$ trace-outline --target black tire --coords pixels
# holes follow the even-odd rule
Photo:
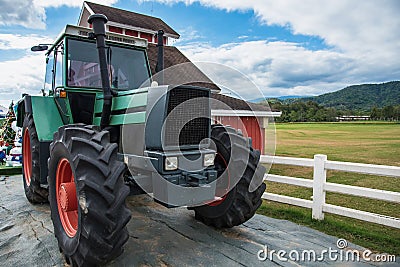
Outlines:
[[[242,224],[251,218],[262,203],[262,195],[267,187],[262,181],[266,168],[259,164],[260,152],[252,148],[247,139],[232,128],[219,125],[212,125],[211,138],[216,145],[217,153],[215,164],[219,176],[226,174],[225,170],[228,165],[231,179],[239,182],[230,190],[218,204],[214,205],[210,204],[197,207],[194,208],[196,219],[201,221],[207,225],[213,226],[219,228],[230,228]],[[255,183],[257,184],[255,190],[248,189]],[[235,145],[234,152],[231,157],[232,150]],[[232,177],[237,174],[239,177]]]
[[[46,203],[48,200],[48,189],[40,187],[40,163],[39,146],[39,142],[35,125],[32,114],[26,114],[24,118],[23,125],[23,134],[22,138],[23,156],[22,166],[23,174],[23,183],[26,197],[30,202],[35,204],[40,203]]]
[[[69,263],[75,266],[94,266],[106,263],[120,255],[123,251],[123,246],[127,241],[129,237],[126,226],[130,219],[132,213],[126,208],[125,200],[129,193],[129,187],[124,183],[123,176],[125,169],[125,164],[117,160],[117,144],[110,142],[109,131],[100,131],[97,126],[73,125],[61,126],[54,136],[53,141],[50,145],[49,172],[48,180],[49,186],[49,199],[54,230],[60,249]],[[67,160],[71,169],[76,192],[77,225],[75,235],[68,235],[60,219],[62,211],[59,212],[58,201],[56,186],[59,173],[59,165]]]

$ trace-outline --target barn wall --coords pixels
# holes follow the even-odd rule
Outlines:
[[[84,9],[82,14],[82,18],[81,18],[79,26],[85,27],[89,27],[89,25],[87,21],[90,15],[89,11],[85,8]]]
[[[261,128],[258,119],[255,117],[247,117],[225,116],[213,116],[214,123],[219,123],[228,126],[228,125],[236,129],[240,129],[245,137],[251,137],[252,139],[253,148],[260,150],[261,154],[264,154],[265,129]]]

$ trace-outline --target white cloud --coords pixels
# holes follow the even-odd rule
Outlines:
[[[11,100],[17,100],[21,98],[22,93],[38,94],[43,87],[45,68],[45,58],[42,52],[37,54],[26,56],[20,59],[0,62],[0,71],[1,75],[0,84],[0,103],[4,104],[4,101]]]
[[[81,7],[83,2],[82,0],[0,0],[0,25],[20,25],[27,28],[36,29],[46,29],[46,14],[45,9],[50,7],[57,8],[62,6],[75,7]],[[107,5],[115,4],[119,0],[95,0],[91,2]]]
[[[308,0],[304,1],[263,1],[263,4],[253,6],[256,13],[263,22],[270,25],[275,24],[282,26],[289,25],[294,34],[316,35],[321,37],[330,45],[335,46],[345,51],[357,52],[358,51],[362,53],[373,50],[376,50],[376,46],[384,45],[392,49],[400,47],[400,33],[398,30],[400,26],[400,19],[398,15],[400,8],[400,3],[396,0],[390,1],[379,1],[375,0],[355,1],[340,0],[334,1],[316,1]]]
[[[19,25],[23,26],[27,28],[38,29],[44,29],[46,17],[45,10],[43,7],[35,6],[33,0],[2,0],[0,3],[0,25]]]
[[[383,45],[388,48],[393,49],[400,49],[400,16],[398,15],[400,11],[400,2],[397,0],[387,0],[383,1],[377,0],[354,1],[342,0],[331,1],[311,0],[298,1],[284,0],[279,1],[273,0],[251,0],[247,1],[237,0],[158,0],[158,2],[169,4],[182,2],[188,5],[197,2],[205,6],[212,7],[229,11],[238,10],[253,10],[262,23],[270,25],[278,25],[290,28],[294,34],[314,35],[322,38],[329,44],[344,50],[359,51],[366,51],[375,50],[377,45]]]
[[[205,37],[201,35],[198,31],[191,26],[186,27],[186,28],[178,30],[181,36],[179,39],[172,39],[170,45],[177,45],[190,43],[196,41],[197,41],[200,39],[204,39]]]
[[[24,35],[16,34],[1,34],[0,32],[0,50],[21,49],[27,49],[35,45],[46,43],[51,43],[53,42],[52,38],[35,34]]]
[[[367,82],[379,82],[398,79],[400,68],[395,61],[383,64],[376,63],[368,65],[365,59],[338,51],[323,50],[319,51],[310,51],[295,43],[275,41],[250,41],[244,42],[227,44],[216,47],[205,44],[188,45],[179,47],[187,57],[194,61],[213,61],[237,69],[247,75],[265,94],[270,96],[285,95],[313,95],[340,89],[348,85]],[[205,73],[210,75],[216,83],[224,83],[240,91],[239,93],[252,100],[251,95],[246,96],[247,81],[233,80],[229,82],[232,77],[230,73],[216,72],[206,67],[199,65]]]
[[[400,66],[398,62],[400,55],[400,2],[396,0],[376,0],[354,1],[343,0],[331,1],[310,0],[298,1],[283,0],[279,1],[273,0],[157,0],[162,3],[171,4],[179,2],[189,5],[199,3],[204,6],[231,11],[253,11],[261,24],[270,25],[276,25],[290,29],[292,33],[319,37],[330,47],[319,51],[308,50],[299,44],[269,40],[252,42],[238,39],[244,42],[227,44],[217,47],[212,47],[206,44],[181,47],[192,60],[209,60],[235,67],[248,75],[268,94],[317,94],[338,89],[355,83],[374,82],[381,82],[400,79]]]

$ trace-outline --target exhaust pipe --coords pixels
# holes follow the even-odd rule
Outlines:
[[[108,20],[106,16],[102,14],[92,14],[88,19],[88,23],[93,25],[94,37],[96,39],[100,68],[100,72],[104,99],[102,112],[100,125],[102,130],[109,125],[111,113],[112,101],[113,96],[111,90],[109,78],[109,74],[107,64],[106,52],[105,37],[106,37],[105,30],[105,25]]]
[[[164,68],[164,32],[163,30],[159,30],[157,35],[158,39],[157,45],[158,49],[158,53],[156,69],[157,76],[159,77],[159,81],[157,82],[161,85],[164,84],[164,75],[162,72]]]

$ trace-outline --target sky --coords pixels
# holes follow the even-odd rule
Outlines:
[[[192,61],[217,63],[231,67],[242,73],[255,83],[265,96],[270,97],[289,95],[317,95],[341,89],[349,85],[367,83],[380,83],[400,79],[400,0],[334,0],[278,0],[98,0],[95,2],[161,18],[182,36],[174,44]],[[30,47],[42,43],[51,43],[66,24],[77,24],[82,4],[82,0],[0,0],[0,104],[7,107],[11,100],[17,101],[23,93],[38,94],[43,86],[45,67],[45,58],[42,52],[31,53]]]

